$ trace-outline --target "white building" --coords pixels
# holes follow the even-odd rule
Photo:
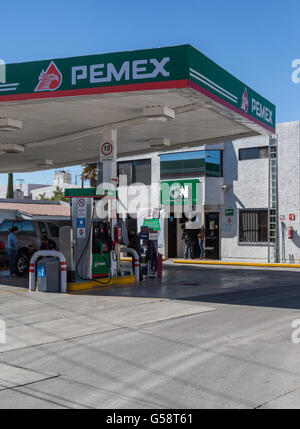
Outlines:
[[[63,170],[61,171],[59,170],[55,172],[54,176],[53,185],[56,186],[62,186],[66,184],[72,184],[72,177],[71,173],[67,172]]]
[[[36,189],[42,190],[40,189],[46,187],[46,185],[38,184],[23,183],[21,184],[15,184],[13,185],[14,189],[14,198],[17,199],[32,199],[32,197],[31,193]],[[0,199],[5,199],[7,194],[7,185],[1,185],[0,188]]]
[[[31,192],[33,200],[40,199],[40,195],[43,195],[46,199],[50,199],[53,195],[54,191],[55,193],[56,190],[58,186],[63,194],[66,187],[67,188],[77,188],[81,187],[78,185],[74,185],[70,182],[72,182],[72,178],[71,173],[67,172],[63,170],[59,170],[54,173],[53,185],[44,187],[42,187],[35,189]]]
[[[202,208],[203,215],[199,214],[200,223],[205,224],[206,232],[205,248],[207,258],[227,260],[256,261],[276,260],[286,262],[300,263],[300,122],[277,124],[277,158],[273,159],[273,168],[269,163],[269,138],[265,136],[254,137],[218,144],[195,147],[183,151],[144,154],[133,158],[127,157],[118,159],[118,171],[128,176],[128,185],[139,181],[149,186],[152,182],[167,182],[170,187],[186,184],[192,187],[193,197]],[[183,257],[182,226],[187,224],[185,216],[178,218],[171,207],[170,216],[164,220],[165,257]],[[164,203],[157,194],[155,205],[164,207]],[[195,231],[195,256],[197,256],[197,235]],[[136,225],[136,220],[130,219],[129,225]],[[276,172],[276,159],[278,163],[278,176]],[[288,228],[293,228],[293,232],[288,234]],[[276,186],[278,180],[278,198]]]

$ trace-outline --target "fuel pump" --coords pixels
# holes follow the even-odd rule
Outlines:
[[[112,219],[101,217],[96,207],[97,201],[101,200],[105,195],[96,194],[96,188],[73,188],[65,190],[65,196],[71,199],[72,217],[72,227],[73,239],[69,241],[69,247],[73,248],[72,259],[72,277],[76,282],[87,281],[93,279],[102,284],[107,284],[113,276],[119,275],[119,244],[127,244],[128,240],[125,222],[114,219],[114,226]]]
[[[110,272],[110,252],[112,248],[112,243],[111,241],[109,224],[104,221],[97,221],[93,220],[92,223],[92,278],[103,277],[108,277]]]

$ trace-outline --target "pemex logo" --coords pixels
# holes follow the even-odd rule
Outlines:
[[[241,109],[245,111],[246,112],[248,112],[248,105],[249,107],[248,97],[247,88],[245,88],[242,98],[242,100]]]
[[[34,91],[36,92],[41,91],[52,91],[57,90],[60,86],[62,82],[62,75],[60,71],[53,61],[52,60],[46,71],[42,70],[39,77],[39,82],[37,86]]]

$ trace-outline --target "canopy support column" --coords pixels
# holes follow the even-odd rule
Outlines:
[[[102,134],[103,138],[103,143],[107,142],[111,144],[113,148],[112,157],[108,160],[103,160],[103,188],[114,191],[112,196],[109,202],[109,206],[108,215],[110,218],[110,224],[111,228],[112,240],[114,240],[114,229],[117,224],[117,185],[118,181],[117,174],[117,130],[113,128],[105,128]],[[110,254],[110,258],[111,276],[117,276],[118,272],[118,259],[116,250],[112,250]]]

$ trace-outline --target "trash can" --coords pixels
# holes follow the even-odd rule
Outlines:
[[[61,290],[60,278],[61,278],[60,266],[60,262],[57,258],[51,257],[45,257],[37,262],[37,277],[38,291],[43,292],[60,292]]]

